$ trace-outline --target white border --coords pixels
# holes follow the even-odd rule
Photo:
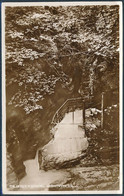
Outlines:
[[[2,3],[1,11],[2,31],[2,188],[4,193],[6,189],[6,93],[5,88],[6,90],[5,83],[5,21],[4,23],[5,19],[5,5],[4,7]]]
[[[123,181],[122,177],[123,173],[122,164],[123,156],[122,158],[123,152],[122,153],[123,145],[122,140],[123,138],[123,130],[122,125],[123,121],[122,114],[122,102],[123,90],[122,86],[123,82],[123,52],[122,54],[123,48],[122,46],[123,42],[123,36],[122,38],[123,32],[122,33],[123,27],[123,20],[122,15],[123,11],[122,2],[118,1],[114,2],[113,1],[101,2],[98,1],[94,2],[22,2],[12,3],[14,2],[8,3],[2,3],[1,9],[2,27],[2,190],[3,194],[8,194],[12,195],[15,194],[19,195],[24,194],[122,194],[123,188]],[[119,71],[120,77],[120,88],[119,86],[120,94],[119,100],[120,102],[120,119],[119,123],[120,127],[120,190],[106,191],[8,191],[6,187],[6,100],[5,79],[5,7],[8,6],[46,6],[44,5],[53,6],[74,6],[79,5],[83,6],[88,5],[119,5],[120,7],[120,23],[119,27],[120,39],[120,61],[119,65],[120,67]]]
[[[120,138],[120,155],[119,153],[120,159],[120,190],[122,194],[123,190],[123,169],[122,165],[123,161],[123,113],[122,115],[123,109],[123,6],[121,1],[120,6],[120,16],[119,21],[120,19],[119,32],[120,41],[119,43],[120,47],[119,62],[119,80],[120,78],[119,85],[120,85],[119,88],[119,99],[120,103],[119,110],[119,118],[120,116],[119,122],[120,136],[119,140]]]
[[[5,2],[1,3],[6,6],[75,6],[79,5],[83,6],[88,5],[120,5],[121,7],[122,3],[123,2],[117,1],[105,1],[107,2],[101,1],[94,1],[96,2],[90,1],[88,2],[84,1],[85,2],[78,1],[72,2],[74,1],[70,2],[72,1],[68,2],[19,2],[3,3]]]

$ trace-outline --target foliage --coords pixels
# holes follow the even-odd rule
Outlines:
[[[10,98],[9,103],[23,108],[28,113],[37,109],[42,109],[42,105],[41,101],[45,98],[45,95],[51,95],[55,90],[56,83],[58,82],[65,85],[73,76],[75,66],[80,66],[82,73],[80,84],[80,92],[82,87],[82,91],[85,91],[85,87],[84,83],[87,77],[89,81],[89,89],[87,90],[89,94],[96,92],[92,90],[101,91],[101,86],[105,87],[102,90],[115,88],[117,85],[116,74],[118,73],[119,35],[119,6],[106,6],[61,6],[55,7],[51,6],[33,7],[6,7],[6,68],[7,80],[7,92],[9,93],[10,86],[15,85],[17,90]]]

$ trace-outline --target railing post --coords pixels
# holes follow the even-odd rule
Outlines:
[[[72,121],[74,125],[74,109],[73,107],[72,116]]]
[[[59,116],[57,112],[56,116],[57,120],[56,121],[57,125],[59,122]]]
[[[83,110],[82,112],[83,116],[83,127],[85,130],[85,103],[83,103]]]
[[[101,103],[101,129],[105,128],[104,127],[104,92],[102,92]]]

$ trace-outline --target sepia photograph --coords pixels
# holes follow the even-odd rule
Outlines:
[[[109,194],[118,194],[122,193],[122,107],[122,5],[120,1],[80,2],[30,2],[2,3],[2,193],[7,194]]]

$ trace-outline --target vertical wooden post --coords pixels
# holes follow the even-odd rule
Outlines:
[[[74,125],[74,110],[73,108],[72,117],[72,121]]]
[[[59,122],[58,117],[58,112],[56,115],[56,124],[60,123]]]
[[[83,108],[83,112],[82,110],[83,116],[83,127],[85,130],[85,103],[82,105],[84,105]]]
[[[104,92],[102,92],[101,103],[101,127],[103,130],[104,125],[103,127],[104,123]]]

